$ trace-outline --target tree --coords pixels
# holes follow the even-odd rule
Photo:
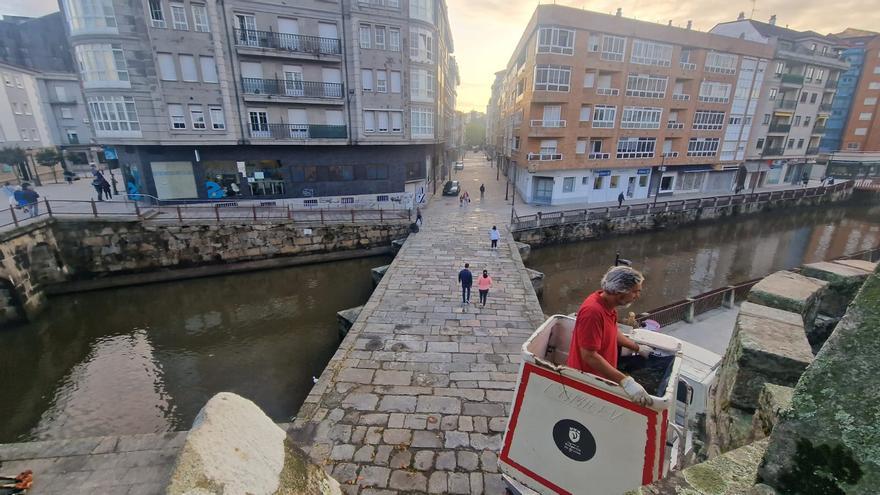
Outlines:
[[[35,156],[37,163],[43,166],[50,167],[51,171],[52,171],[54,183],[58,183],[56,171],[55,167],[58,163],[63,161],[63,155],[56,147],[48,147],[40,150]]]
[[[475,146],[482,147],[485,143],[485,119],[474,119],[465,126],[465,145],[470,148]]]
[[[17,176],[22,180],[31,180],[30,172],[26,165],[27,161],[27,154],[21,148],[15,147],[3,147],[0,151],[0,162],[5,163],[13,167]]]

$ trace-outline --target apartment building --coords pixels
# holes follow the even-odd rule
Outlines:
[[[798,31],[777,26],[775,14],[767,23],[747,19],[741,14],[738,20],[716,25],[710,32],[721,35],[762,44],[773,48],[772,62],[763,75],[764,79],[754,123],[746,150],[744,172],[738,178],[738,186],[748,189],[755,187],[799,183],[805,175],[820,178],[824,172],[818,167],[813,170],[819,154],[819,144],[831,116],[833,100],[841,72],[849,67],[842,59],[835,40],[811,31]]]
[[[490,99],[487,105],[486,116],[486,151],[489,159],[495,160],[500,164],[501,155],[500,154],[502,148],[501,137],[502,120],[500,104],[500,99],[503,86],[504,76],[506,71],[499,71],[495,73],[495,78],[491,87],[491,94]]]
[[[53,144],[50,137],[49,121],[42,105],[39,91],[38,72],[0,62],[0,79],[2,79],[2,97],[0,97],[0,144],[4,147],[17,147],[27,150],[36,150]]]
[[[449,70],[452,46],[442,0],[374,0],[370,2],[307,0],[290,5],[254,1],[148,0],[60,0],[70,38],[81,72],[82,83],[98,141],[116,150],[129,190],[166,200],[201,199],[259,199],[271,203],[278,199],[322,196],[373,195],[387,199],[386,192],[424,191],[445,158],[443,118],[452,118],[445,83],[455,84],[458,76],[440,72]]]
[[[553,5],[539,5],[531,19],[507,67],[499,104],[504,117],[505,153],[504,164],[526,202],[542,204],[579,204],[615,201],[622,192],[626,198],[645,198],[656,194],[669,195],[701,191],[726,192],[733,190],[739,164],[743,159],[751,122],[772,47],[749,41],[624,18],[619,11],[617,16]]]
[[[850,64],[850,68],[841,76],[837,96],[832,108],[832,119],[838,119],[842,125],[833,129],[829,127],[823,139],[823,151],[870,152],[880,152],[880,116],[878,116],[878,98],[880,98],[880,34],[872,32],[853,29],[848,29],[832,36],[842,46],[844,59]],[[837,101],[845,95],[847,96],[838,108]]]

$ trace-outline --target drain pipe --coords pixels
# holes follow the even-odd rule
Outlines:
[[[235,96],[241,138],[239,142],[243,145],[247,140],[242,119],[243,115],[242,113],[241,100],[239,89],[239,80],[236,74],[235,58],[232,53],[236,48],[230,35],[230,31],[225,8],[224,0],[217,0],[217,4],[221,7],[221,12],[229,53],[230,68],[233,78],[233,89]]]
[[[347,31],[347,27],[345,11],[345,1],[340,1],[340,11],[342,27],[342,39],[340,39],[340,47],[343,64],[343,77],[346,82],[343,88],[345,95],[346,106],[348,122],[347,134],[349,147],[353,145],[352,132],[353,130],[351,108],[352,103],[351,98],[355,93],[348,83],[352,82],[349,80],[348,61],[349,57],[346,54],[346,50],[343,44],[348,40]]]

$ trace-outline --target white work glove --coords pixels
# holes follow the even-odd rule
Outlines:
[[[650,355],[653,350],[654,349],[649,346],[641,344],[638,345],[638,351],[637,353],[642,357],[646,359],[649,358]]]
[[[644,388],[631,377],[628,376],[620,382],[620,386],[624,389],[625,393],[629,396],[632,401],[643,406],[649,406],[653,404],[653,398],[648,394]]]

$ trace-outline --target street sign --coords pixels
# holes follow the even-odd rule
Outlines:
[[[637,170],[637,175],[646,175],[650,174],[650,168],[641,168]]]
[[[611,175],[611,171],[609,170],[598,170],[594,173],[598,176],[602,177]]]

